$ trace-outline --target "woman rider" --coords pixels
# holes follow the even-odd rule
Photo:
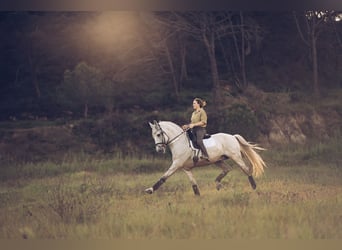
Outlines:
[[[207,119],[207,115],[205,110],[203,108],[206,104],[207,103],[203,100],[199,98],[195,98],[193,101],[193,108],[194,110],[191,117],[191,123],[182,126],[183,130],[190,128],[195,136],[197,145],[199,146],[202,152],[202,154],[201,158],[209,161],[209,157],[206,149],[203,142],[204,135],[206,134]]]

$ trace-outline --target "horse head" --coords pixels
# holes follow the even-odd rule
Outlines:
[[[153,123],[148,122],[152,130],[152,136],[155,142],[156,151],[165,153],[166,151],[166,147],[168,143],[167,140],[167,136],[165,132],[163,130],[158,122],[154,120]]]

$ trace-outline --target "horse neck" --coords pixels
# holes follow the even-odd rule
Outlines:
[[[168,139],[171,139],[178,135],[182,132],[182,129],[177,125],[171,122],[163,121],[159,123],[163,131],[171,138]]]
[[[182,144],[187,145],[187,141],[186,133],[183,133],[182,135],[183,130],[177,125],[171,122],[163,121],[165,122],[160,122],[160,125],[165,132],[169,138],[169,140],[173,140],[175,137],[179,136],[179,138],[176,138],[174,142],[172,142],[169,146],[172,152],[174,148],[179,148]]]

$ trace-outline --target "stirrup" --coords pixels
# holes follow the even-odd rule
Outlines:
[[[210,161],[209,158],[209,156],[203,156],[203,154],[200,158],[204,160]]]

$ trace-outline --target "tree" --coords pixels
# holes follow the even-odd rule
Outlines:
[[[2,98],[1,106],[9,104],[11,100],[15,100],[8,112],[18,115],[25,113],[31,113],[37,116],[54,116],[58,110],[56,95],[56,87],[61,83],[65,69],[71,67],[80,61],[79,56],[75,52],[75,43],[71,40],[72,35],[79,26],[78,24],[84,20],[85,16],[79,13],[68,14],[61,12],[10,12],[6,13],[1,13],[0,31],[2,35],[1,43],[2,51],[0,58],[1,68],[1,76],[0,84],[3,88],[6,99]]]
[[[64,79],[62,84],[60,90],[65,102],[70,102],[74,105],[78,103],[83,105],[83,111],[84,119],[88,117],[89,106],[99,104],[105,105],[110,103],[112,89],[109,81],[105,79],[101,71],[96,68],[91,66],[84,62],[80,62],[82,63],[77,64],[74,70],[66,70],[64,74]]]
[[[247,74],[246,69],[246,57],[251,54],[253,41],[258,46],[263,38],[263,32],[261,28],[253,18],[247,14],[241,11],[235,13],[233,12],[228,16],[231,32],[231,38],[233,41],[235,52],[235,57],[236,57],[239,70],[239,76],[234,72],[235,83],[240,90],[242,90],[248,86]],[[223,45],[222,47],[224,55],[226,57]],[[230,67],[234,70],[234,64]],[[229,61],[225,58],[226,64]],[[240,82],[240,78],[242,78],[242,82]],[[234,60],[231,60],[232,65]]]
[[[175,30],[171,27],[161,18],[164,14],[156,13],[140,13],[140,16],[146,25],[145,27],[146,31],[142,36],[150,48],[151,58],[156,62],[159,67],[160,71],[162,75],[166,75],[171,78],[174,94],[178,101],[180,97],[180,82],[182,78],[186,77],[186,69],[185,54],[186,52],[184,42],[182,42],[181,35]],[[175,59],[174,52],[177,50],[174,42],[172,41],[178,40],[180,44],[180,50],[179,48],[181,58],[180,63],[181,63],[180,74],[178,71],[177,66],[176,68],[177,63]]]
[[[228,36],[233,38],[240,67],[239,65],[244,85],[247,83],[246,75],[245,58],[250,51],[250,41],[259,31],[256,25],[245,21],[244,16],[240,11],[238,15],[241,21],[237,22],[233,22],[232,19],[235,13],[222,11],[216,11],[212,12],[168,12],[158,16],[168,25],[177,31],[181,31],[191,36],[204,44],[208,56],[212,81],[212,87],[213,91],[214,103],[219,106],[222,101],[221,96],[220,77],[218,68],[217,51],[216,46],[218,41],[220,41],[222,46],[222,39]],[[226,62],[228,61],[225,56]]]
[[[159,40],[157,30],[148,28],[146,24],[142,19],[142,15],[131,11],[108,11],[102,12],[83,23],[82,29],[77,33],[78,37],[82,37],[82,52],[87,61],[102,71],[106,78],[110,79],[115,90],[113,93],[113,99],[116,110],[136,108],[151,104],[152,94],[154,105],[161,99],[165,92],[169,92],[169,88],[165,91],[162,85],[168,80],[164,74],[169,74],[165,55],[168,51],[171,58],[172,52],[167,50],[166,44]]]
[[[215,42],[218,37],[224,34],[227,30],[226,23],[227,19],[222,12],[186,12],[182,13],[178,12],[168,12],[158,17],[175,30],[185,32],[201,42],[205,45],[206,51],[208,55],[211,72],[213,87],[213,92],[214,102],[217,104],[221,103],[219,76],[216,57],[216,51]]]
[[[293,14],[297,29],[302,40],[307,46],[310,50],[310,58],[312,63],[313,83],[313,91],[316,96],[320,95],[319,77],[318,66],[318,57],[317,46],[318,40],[322,33],[330,24],[335,22],[336,15],[336,11],[307,11],[300,14],[293,12]]]

